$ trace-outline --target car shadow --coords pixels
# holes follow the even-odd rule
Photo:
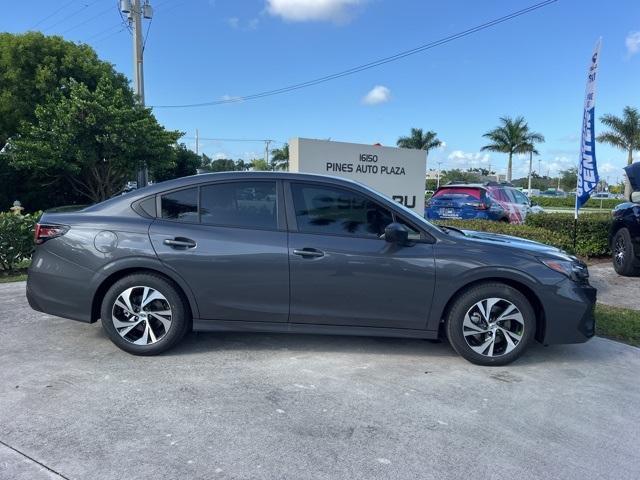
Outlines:
[[[189,332],[179,344],[161,355],[165,357],[182,357],[205,354],[214,351],[272,351],[276,352],[340,354],[351,353],[378,355],[422,356],[427,360],[431,358],[442,358],[461,359],[447,341],[388,337],[283,333],[237,332]],[[544,346],[534,341],[522,357],[515,362],[512,366],[530,366],[542,364],[610,362],[615,349],[624,349],[630,347],[611,340],[596,337],[587,343]],[[91,333],[104,341],[110,341],[97,321]]]

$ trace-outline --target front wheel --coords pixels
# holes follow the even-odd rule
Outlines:
[[[461,295],[450,310],[446,322],[447,337],[455,351],[469,361],[479,365],[505,365],[517,359],[525,350],[535,335],[536,325],[535,314],[529,302],[521,292],[505,284],[497,283],[489,283],[473,287]]]
[[[136,355],[155,355],[171,348],[183,337],[189,327],[188,311],[184,300],[173,284],[159,275],[142,273],[127,276],[116,282],[106,293],[102,303],[101,314],[102,326],[110,338],[119,348]]]
[[[640,274],[640,262],[635,255],[634,248],[629,230],[626,228],[620,228],[616,233],[612,239],[613,261],[614,270],[620,275],[625,276],[634,276]]]

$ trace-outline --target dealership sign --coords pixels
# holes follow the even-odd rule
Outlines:
[[[289,144],[289,171],[296,172],[326,174],[356,180],[390,197],[394,200],[424,216],[424,203],[426,160],[425,151],[380,146],[298,138],[293,138]]]

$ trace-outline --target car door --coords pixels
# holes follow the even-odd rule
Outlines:
[[[519,213],[520,218],[519,223],[523,223],[531,210],[530,201],[528,197],[524,194],[518,190],[514,189],[507,189],[513,200],[515,207]]]
[[[291,323],[411,329],[425,329],[435,284],[434,255],[432,241],[389,208],[362,192],[336,185],[320,183],[292,182],[286,184],[287,217],[290,228],[289,240],[291,295],[290,319]],[[384,228],[395,219],[414,229],[410,245],[402,246],[386,242],[383,237]]]
[[[283,203],[281,189],[274,180],[253,180],[249,181],[223,181],[165,193],[158,196],[158,217],[151,226],[149,232],[152,243],[160,260],[177,272],[188,283],[196,298],[202,319],[266,322],[287,322],[289,310],[289,278],[287,240],[284,215],[279,209]]]

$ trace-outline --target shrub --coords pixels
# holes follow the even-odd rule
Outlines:
[[[513,236],[535,241],[560,248],[564,250],[571,251],[573,243],[571,237],[561,232],[553,231],[543,228],[526,225],[519,225],[487,220],[448,220],[444,221],[436,221],[437,224],[468,230],[472,230]]]
[[[510,235],[550,245],[583,257],[592,257],[609,255],[608,234],[611,221],[610,214],[584,214],[579,217],[576,245],[574,249],[573,233],[574,225],[573,215],[563,214],[549,214],[529,215],[525,225],[519,225],[483,220],[449,220],[435,222],[441,225],[450,226],[463,229]]]
[[[4,270],[10,271],[20,262],[31,257],[34,248],[33,233],[35,225],[40,217],[40,213],[22,215],[5,212],[0,212],[0,267]]]
[[[610,255],[611,252],[608,239],[609,231],[613,219],[609,213],[586,213],[579,216],[577,227],[577,233],[575,253],[582,256],[589,257]],[[529,215],[526,220],[526,225],[536,227],[543,228],[551,231],[564,233],[572,239],[572,245],[573,247],[574,224],[574,219],[573,215],[562,213],[546,213],[537,215]]]
[[[556,208],[560,207],[571,208],[575,207],[575,196],[567,196],[566,198],[533,196],[531,200],[544,208]],[[583,206],[586,208],[599,208],[602,206],[602,210],[611,210],[617,205],[624,202],[624,200],[612,199],[591,199]]]

